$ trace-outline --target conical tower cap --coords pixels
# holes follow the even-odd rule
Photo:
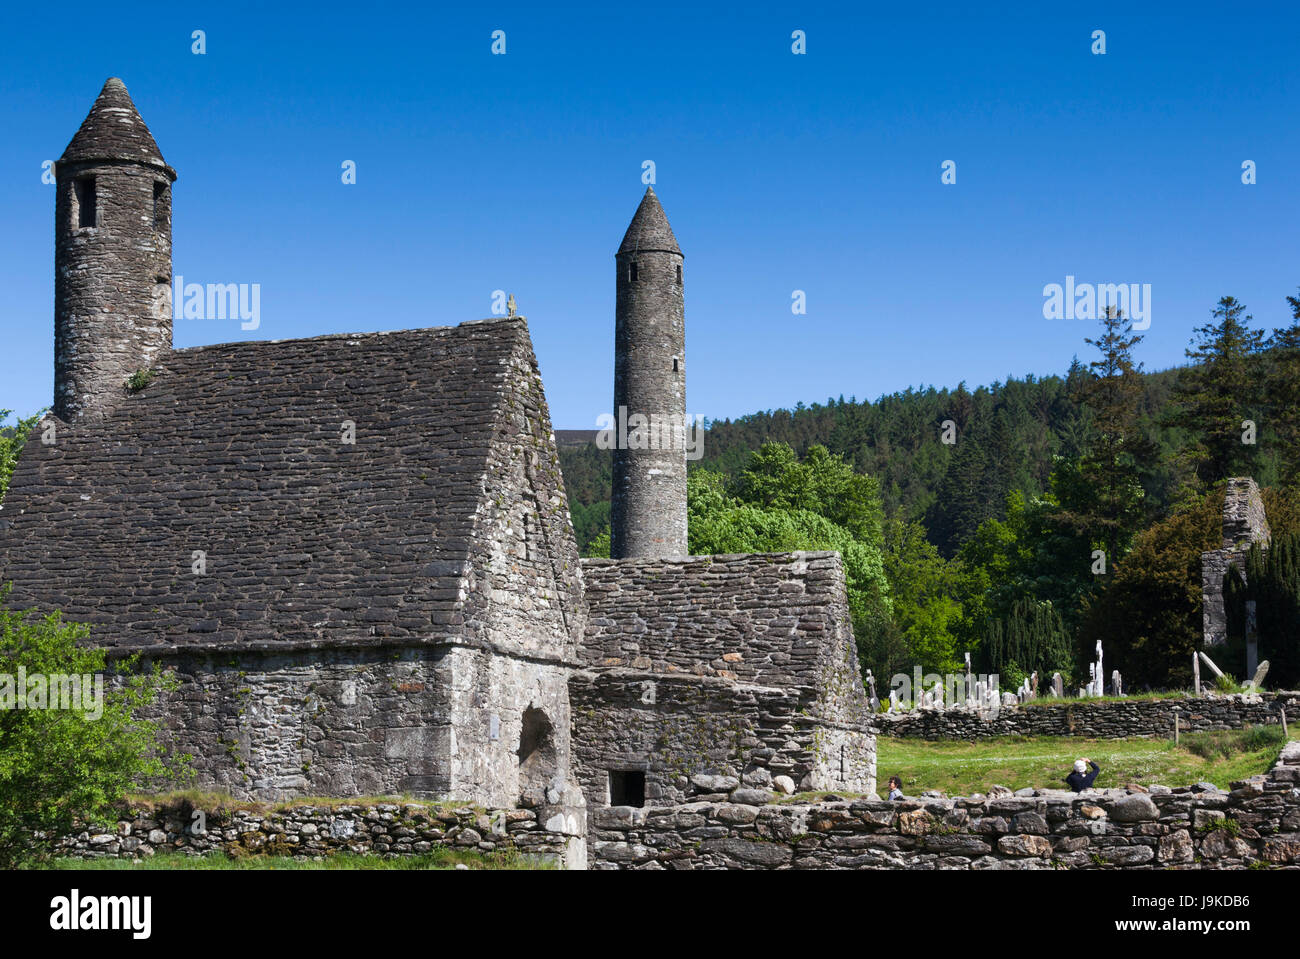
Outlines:
[[[84,121],[64,152],[59,163],[70,163],[101,160],[133,161],[168,168],[151,133],[138,112],[123,82],[115,77],[107,80]]]
[[[682,255],[665,213],[651,185],[647,190],[626,232],[618,251],[618,255],[642,251],[654,251],[669,252]]]

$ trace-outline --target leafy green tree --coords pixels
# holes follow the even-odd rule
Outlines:
[[[850,532],[858,540],[880,547],[882,513],[877,482],[871,477],[855,473],[851,465],[819,444],[810,447],[801,461],[790,447],[783,443],[766,443],[754,452],[733,487],[735,496],[744,502],[769,509],[788,510],[805,510],[819,515]]]
[[[1263,345],[1264,331],[1249,329],[1252,318],[1233,296],[1222,297],[1212,314],[1217,321],[1198,328],[1186,354],[1193,364],[1181,371],[1174,397],[1176,408],[1171,421],[1189,431],[1189,444],[1185,452],[1203,486],[1208,486],[1235,475],[1253,475],[1257,462],[1258,445],[1243,443],[1243,420],[1258,420],[1261,397],[1261,369],[1259,358]]]
[[[894,520],[886,524],[886,549],[884,557],[893,613],[891,623],[895,628],[875,652],[873,660],[886,676],[920,664],[925,672],[953,672],[961,664],[956,629],[961,621],[962,608],[952,589],[959,560],[946,560],[928,540],[923,525]]]
[[[130,672],[134,662],[121,663],[110,672],[104,651],[78,644],[88,633],[87,627],[63,622],[58,613],[42,618],[0,606],[0,698],[9,697],[8,708],[0,709],[0,866],[8,867],[49,854],[33,834],[66,834],[77,820],[101,822],[129,789],[153,786],[184,770],[188,757],[178,757],[170,766],[157,744],[158,723],[142,713],[160,692],[173,683],[159,672]],[[20,667],[29,681],[33,676],[106,674],[102,702],[86,708],[36,708],[33,700],[24,708],[16,708],[17,697],[32,690],[17,688]],[[120,673],[120,682],[110,682],[114,673]]]
[[[724,476],[707,470],[692,470],[688,475],[688,546],[692,555],[813,550],[838,550],[844,563],[848,602],[860,653],[886,628],[893,611],[881,551],[872,541],[863,541],[847,528],[810,509],[785,505],[762,506],[741,499]],[[770,476],[777,488],[798,488],[798,481],[781,479],[799,462],[767,449],[765,457],[755,459],[753,474]],[[873,510],[879,517],[880,503],[868,504],[864,510],[831,500],[779,499],[774,502],[811,502],[839,515],[862,517]],[[836,459],[816,458],[818,468],[839,473],[844,465]],[[765,495],[754,487],[752,479],[733,484],[757,497]],[[869,484],[856,484],[857,491],[869,496],[874,487]],[[821,487],[828,483],[813,477],[812,486]],[[874,539],[881,538],[877,520]]]

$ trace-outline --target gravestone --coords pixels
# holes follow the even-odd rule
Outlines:
[[[1212,671],[1217,678],[1222,678],[1224,675],[1220,669],[1215,664],[1205,652],[1201,651],[1198,654],[1202,662],[1204,662]]]
[[[1270,668],[1270,662],[1266,660],[1259,664],[1259,665],[1250,681],[1245,684],[1247,688],[1256,691],[1260,691],[1264,680]]]
[[[1064,694],[1063,685],[1063,680],[1061,674],[1058,672],[1053,674],[1052,688],[1054,697],[1063,698]]]

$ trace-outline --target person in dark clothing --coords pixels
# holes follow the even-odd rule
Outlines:
[[[900,800],[905,798],[902,791],[902,785],[901,778],[896,775],[890,777],[888,785],[889,789],[888,798],[891,800]]]
[[[1066,777],[1066,782],[1075,793],[1079,793],[1092,786],[1100,771],[1100,767],[1090,759],[1085,758],[1075,761],[1072,773]],[[1092,767],[1090,771],[1086,771],[1088,766]]]

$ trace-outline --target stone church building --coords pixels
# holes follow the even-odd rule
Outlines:
[[[875,788],[874,743],[849,620],[843,569],[837,553],[688,557],[684,448],[616,450],[611,560],[579,560],[541,378],[525,319],[515,316],[397,332],[172,348],[172,170],[119,80],[110,78],[57,165],[54,406],[24,449],[0,514],[0,582],[13,583],[9,606],[54,611],[91,627],[89,643],[171,670],[179,683],[160,705],[172,745],[193,755],[199,786],[245,797],[408,795],[543,809],[548,828],[582,836],[587,806],[667,804],[744,789],[763,790],[784,775],[798,788],[869,792]],[[648,190],[616,254],[615,408],[685,418],[683,256],[653,189]]]

